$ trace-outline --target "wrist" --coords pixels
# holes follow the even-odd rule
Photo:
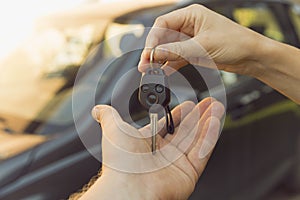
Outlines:
[[[291,99],[300,105],[300,93],[299,87],[300,81],[299,77],[300,71],[299,65],[300,65],[299,57],[300,53],[300,50],[292,46],[271,39],[263,36],[262,35],[258,45],[253,52],[255,63],[250,71],[249,69],[247,75],[253,76]]]
[[[285,44],[258,34],[255,44],[250,48],[253,49],[250,60],[252,61],[251,65],[247,66],[247,74],[256,78],[262,80],[271,75],[275,73],[278,74],[287,74],[290,72],[284,70],[289,68],[284,68],[285,65],[295,58],[292,51],[295,48]]]
[[[299,62],[298,57],[294,55],[300,54],[299,50],[291,46],[271,39],[266,37],[262,36],[259,42],[260,44],[254,49],[257,49],[254,54],[255,60],[257,63],[254,68],[250,75],[254,76],[256,78],[263,80],[266,78],[275,74],[278,75],[290,76],[293,77],[293,73],[291,73],[291,68],[285,66],[292,65]]]
[[[275,41],[272,40],[245,27],[240,26],[240,30],[239,35],[246,35],[242,43],[237,43],[237,47],[238,51],[236,57],[233,56],[233,63],[225,66],[223,70],[243,75],[251,76],[256,78],[263,77],[267,70],[266,68],[268,60],[273,59],[272,53],[274,44]]]
[[[275,41],[271,39],[259,34],[255,32],[251,32],[253,33],[251,39],[247,40],[249,41],[248,50],[250,53],[245,62],[245,68],[242,74],[254,77],[258,79],[261,77],[264,77],[266,73],[269,69],[267,68],[271,65],[269,63],[275,58],[272,56],[275,46],[276,46]]]
[[[95,199],[92,197],[101,197],[101,199],[108,200],[112,199],[119,200],[125,200],[129,199],[134,200],[138,200],[143,199],[148,200],[156,200],[156,194],[151,192],[151,190],[142,182],[141,178],[141,174],[128,174],[119,172],[115,173],[105,173],[97,180],[93,186],[88,192],[94,196],[86,194],[86,198],[82,199]]]
[[[253,55],[256,58],[252,59],[255,60],[256,64],[252,72],[251,76],[256,77],[254,78],[260,79],[266,76],[266,74],[270,73],[271,67],[273,67],[272,63],[274,59],[274,57],[277,53],[276,52],[278,48],[278,46],[277,41],[275,41],[269,38],[262,36],[258,41],[259,44],[254,48]]]

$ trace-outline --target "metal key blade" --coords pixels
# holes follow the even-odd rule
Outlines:
[[[158,118],[158,114],[156,113],[150,113],[150,123],[152,138],[152,143],[151,148],[153,156],[154,155],[156,151],[156,140],[157,128]]]

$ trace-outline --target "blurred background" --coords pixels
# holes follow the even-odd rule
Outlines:
[[[113,90],[117,82],[124,73],[136,67],[142,49],[127,53],[123,50],[143,45],[147,32],[139,32],[140,28],[151,27],[156,17],[176,9],[195,3],[202,4],[223,15],[270,38],[300,48],[300,1],[260,0],[208,0],[204,1],[172,0],[98,0],[12,0],[0,2],[0,151],[0,199],[42,199],[67,199],[69,195],[79,190],[101,169],[101,163],[91,154],[81,142],[74,123],[72,107],[72,95],[82,96],[97,85],[96,103],[110,104]],[[264,84],[252,78],[229,73],[221,72],[222,80],[226,88],[227,100],[227,114],[223,131],[214,153],[195,190],[190,199],[283,199],[300,200],[300,107]],[[84,137],[90,138],[94,143],[87,148],[101,156],[101,131],[89,115],[92,106],[82,100],[80,115]],[[179,71],[191,83],[199,101],[208,95],[207,87],[200,74],[188,65]],[[135,96],[130,101],[130,116],[124,116],[125,120],[130,117],[142,125],[147,123],[147,114],[139,103]],[[106,72],[103,79],[98,80],[96,71],[110,61],[114,61]],[[180,88],[187,101],[190,97],[190,91],[174,81],[174,87]],[[85,71],[77,80],[79,89],[73,92],[74,83],[77,73],[84,65]],[[212,76],[218,76],[213,70],[202,69]],[[138,84],[139,80],[133,77],[129,84]],[[105,40],[112,37],[119,37],[113,43]],[[220,85],[214,85],[217,98]],[[174,100],[172,107],[177,104]]]

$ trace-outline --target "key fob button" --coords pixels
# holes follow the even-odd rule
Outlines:
[[[164,86],[163,86],[159,84],[158,83],[155,87],[156,92],[161,93],[164,91]]]
[[[158,99],[156,95],[152,93],[150,93],[147,97],[147,102],[149,105],[153,105],[153,104],[157,103]]]
[[[159,70],[157,69],[155,69],[151,72],[156,75],[159,74]]]
[[[165,74],[163,70],[164,69],[158,68],[152,69],[150,68],[144,73],[141,79],[138,95],[139,100],[141,104],[142,105],[147,109],[149,110],[154,104],[158,104],[162,106],[164,109],[170,102],[170,91],[168,88],[168,78]]]
[[[142,86],[141,88],[144,93],[147,93],[149,90],[149,85],[145,85],[147,84],[143,85]]]

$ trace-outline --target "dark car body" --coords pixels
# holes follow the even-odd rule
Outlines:
[[[249,77],[235,76],[235,81],[225,85],[227,100],[227,114],[223,131],[213,154],[190,199],[266,199],[274,190],[284,186],[288,192],[300,192],[300,152],[299,148],[300,132],[300,107],[279,93],[257,80]],[[83,125],[77,128],[74,121],[60,124],[55,123],[54,117],[62,118],[64,113],[72,112],[72,94],[63,94],[65,90],[72,88],[76,75],[77,70],[71,73],[68,84],[57,93],[64,99],[60,105],[50,102],[45,112],[55,108],[57,114],[44,121],[34,120],[26,127],[26,131],[33,134],[52,135],[49,140],[33,148],[15,156],[0,162],[0,199],[10,200],[23,199],[65,199],[86,184],[92,176],[96,175],[102,164],[90,153],[91,151],[101,160],[101,132],[98,125],[90,115],[91,105],[85,102],[81,102],[82,110],[77,113],[77,124]],[[156,17],[173,10],[195,3],[200,3],[236,21],[234,14],[236,8],[251,8],[262,7],[268,9],[280,30],[282,35],[278,36],[284,42],[300,48],[300,44],[297,29],[289,14],[292,4],[281,1],[238,1],[232,0],[227,2],[217,1],[183,2],[175,5],[160,7],[133,12],[115,19],[113,23],[122,24],[141,24],[145,27],[151,27]],[[76,87],[88,88],[97,86],[97,92],[95,98],[95,103],[110,104],[114,87],[123,74],[137,66],[141,50],[134,51],[118,58],[105,72],[106,78],[98,80],[94,73],[103,65],[103,45],[94,49],[84,65],[84,69],[76,79]],[[181,70],[182,74],[189,79],[197,94],[198,101],[207,95],[205,85],[199,76],[195,76],[195,72],[192,67],[188,66]],[[144,110],[138,103],[137,99],[133,99],[131,103],[132,111],[131,117],[137,119],[143,124],[147,116]],[[263,24],[249,27],[259,32],[265,34]],[[85,95],[84,89],[73,90],[73,96]],[[81,139],[86,138],[90,141],[89,152]],[[133,82],[138,83],[139,79],[132,79]],[[123,87],[126,93],[126,83]]]

